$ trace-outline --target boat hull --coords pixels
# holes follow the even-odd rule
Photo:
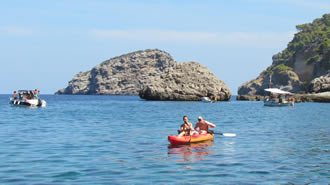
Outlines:
[[[294,106],[294,102],[290,101],[291,102],[284,102],[280,103],[276,101],[270,100],[265,100],[264,102],[264,106],[272,106],[276,107],[289,106]]]
[[[168,136],[168,140],[172,145],[185,144],[195,143],[200,142],[212,140],[214,139],[214,134],[207,133],[205,134],[200,134],[196,136]]]
[[[41,99],[32,99],[28,100],[24,99],[23,100],[10,98],[10,102],[9,103],[13,105],[25,106],[38,107],[45,107],[46,105],[46,101]]]

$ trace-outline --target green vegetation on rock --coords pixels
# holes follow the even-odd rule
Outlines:
[[[270,76],[273,71],[272,66],[269,67],[261,73],[261,75]]]
[[[276,65],[278,66],[274,67],[274,70],[287,71],[291,70],[292,71],[293,70],[292,67],[287,66],[283,64],[279,64],[281,65]]]
[[[325,14],[320,18],[316,19],[311,23],[304,24],[295,26],[299,32],[295,34],[294,39],[288,44],[287,48],[280,53],[273,56],[274,64],[276,65],[283,64],[290,67],[293,67],[293,60],[295,53],[300,52],[311,53],[311,56],[306,60],[306,64],[317,64],[321,67],[326,71],[330,69],[330,14]]]
[[[276,70],[277,71],[291,71],[294,69],[291,67],[287,66],[283,64],[281,64],[276,66],[274,65],[273,65],[269,67],[265,70],[264,69],[263,74],[265,74],[267,76],[271,75],[272,72]]]
[[[282,88],[294,93],[305,92],[323,92],[330,91],[330,87],[329,82],[330,74],[330,14],[325,14],[320,18],[316,19],[311,23],[297,25],[296,27],[298,31],[294,36],[294,38],[288,43],[287,48],[272,57],[273,63],[256,78],[245,83],[239,87],[238,92],[239,95],[264,95],[264,89],[269,87]]]

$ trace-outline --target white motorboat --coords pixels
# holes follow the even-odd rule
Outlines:
[[[212,103],[213,101],[208,97],[201,97],[201,101],[205,103]]]
[[[265,91],[270,92],[270,96],[264,100],[264,106],[294,106],[295,103],[293,98],[287,98],[288,95],[293,95],[293,93],[292,93],[275,88],[267,88],[269,89],[265,89]]]
[[[9,103],[13,105],[31,106],[32,107],[45,107],[46,105],[46,101],[42,99],[38,96],[33,96],[33,94],[31,98],[31,94],[28,92],[33,92],[29,90],[19,90],[19,97],[14,97],[10,98],[10,102]]]

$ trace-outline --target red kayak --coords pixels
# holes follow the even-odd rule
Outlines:
[[[214,136],[214,134],[208,133],[204,134],[199,134],[195,136],[168,136],[168,139],[169,141],[172,145],[185,144],[200,142],[204,141],[213,140]]]

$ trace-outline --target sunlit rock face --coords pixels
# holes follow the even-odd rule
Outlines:
[[[231,92],[224,82],[220,80],[204,66],[196,62],[191,62],[177,63],[169,53],[157,49],[138,51],[119,56],[105,61],[86,72],[81,72],[75,75],[67,87],[56,92],[56,94],[88,94],[111,95],[140,95],[141,98],[153,100],[200,100],[200,97],[207,96],[213,96],[219,100],[229,100],[231,96]]]

